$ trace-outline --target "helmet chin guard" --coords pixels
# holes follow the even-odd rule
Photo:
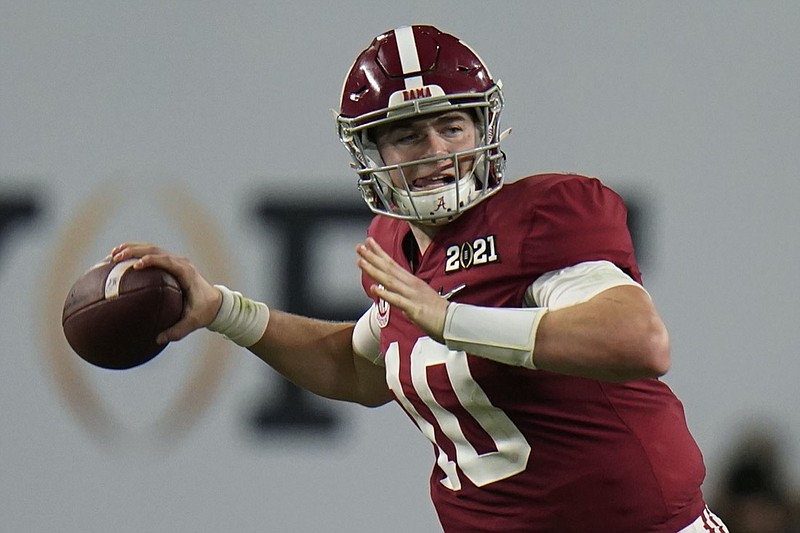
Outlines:
[[[498,145],[508,132],[499,133],[499,119],[503,106],[502,83],[493,81],[483,62],[464,42],[431,26],[410,26],[389,31],[375,38],[371,45],[359,55],[345,79],[337,122],[339,138],[352,157],[352,165],[358,175],[358,187],[369,208],[375,213],[427,225],[447,223],[495,192],[502,186],[505,157]],[[474,117],[477,130],[476,146],[472,149],[395,165],[384,165],[377,148],[373,128],[427,115],[453,111],[464,110]],[[436,162],[451,159],[456,177],[440,187],[413,191],[405,180],[405,170],[412,166]],[[394,185],[389,173],[401,174],[401,186]]]
[[[393,165],[378,166],[373,160],[373,166],[356,170],[359,175],[358,187],[363,197],[372,211],[379,214],[427,225],[436,225],[450,222],[462,213],[498,190],[502,184],[502,167],[504,163],[504,156],[499,150],[491,161],[487,156],[487,148],[483,146],[470,150]],[[420,190],[412,190],[405,176],[406,169],[418,165],[428,165],[437,163],[445,160],[451,160],[449,167],[454,169],[455,175],[442,186]],[[401,186],[395,185],[389,175],[393,172],[399,174]],[[487,177],[491,175],[495,176],[491,186]],[[467,167],[466,171],[462,173],[462,167]]]

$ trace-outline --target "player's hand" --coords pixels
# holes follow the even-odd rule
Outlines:
[[[358,265],[363,272],[377,283],[370,288],[372,293],[403,312],[413,322],[435,340],[443,343],[443,332],[448,302],[426,283],[403,268],[382,249],[374,239],[368,238],[366,243],[357,247],[357,252],[359,256]]]
[[[133,266],[134,269],[142,269],[150,267],[157,267],[167,271],[175,277],[184,292],[184,308],[182,318],[174,325],[158,335],[156,341],[161,344],[181,339],[193,331],[206,326],[212,322],[220,307],[222,300],[221,292],[205,279],[187,258],[174,255],[150,243],[127,242],[114,247],[110,255],[111,261],[116,262],[134,258],[140,258]]]

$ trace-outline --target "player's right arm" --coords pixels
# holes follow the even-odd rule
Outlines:
[[[354,402],[369,406],[377,406],[388,402],[392,398],[386,383],[385,369],[354,353],[352,342],[354,323],[329,322],[291,314],[271,309],[269,323],[263,336],[249,350],[297,385],[324,397]]]
[[[391,400],[391,395],[385,380],[385,369],[354,353],[353,342],[354,324],[320,320],[269,309],[266,329],[247,347],[254,354],[297,385],[321,396],[373,406],[381,405]],[[188,259],[171,254],[151,244],[137,243],[123,243],[112,250],[112,260],[118,262],[126,259],[140,258],[133,268],[159,267],[172,273],[181,285],[186,298],[183,316],[179,322],[159,335],[158,341],[163,343],[181,339],[195,330],[206,327],[214,321],[223,303],[223,295],[219,288],[208,282]]]

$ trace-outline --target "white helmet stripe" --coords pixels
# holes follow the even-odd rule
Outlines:
[[[404,74],[415,72],[419,72],[421,69],[419,61],[418,53],[412,27],[406,26],[394,30],[402,69]],[[406,89],[422,87],[423,83],[421,76],[414,76],[405,79],[405,85]]]

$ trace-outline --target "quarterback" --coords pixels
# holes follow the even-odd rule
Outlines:
[[[621,198],[597,179],[571,174],[537,174],[505,183],[500,116],[504,105],[502,87],[476,53],[462,41],[431,26],[415,25],[384,32],[359,54],[345,78],[337,122],[340,140],[351,155],[363,200],[376,215],[356,251],[364,288],[374,303],[355,323],[333,323],[285,313],[206,280],[188,260],[146,243],[122,243],[111,252],[115,261],[138,257],[136,268],[159,266],[176,275],[188,297],[181,322],[159,335],[160,343],[179,339],[204,326],[248,349],[298,385],[322,396],[374,406],[395,400],[434,448],[430,493],[444,532],[728,532],[723,522],[707,509],[700,487],[706,474],[702,456],[688,429],[682,404],[660,378],[670,367],[670,338],[649,294],[643,288]]]

